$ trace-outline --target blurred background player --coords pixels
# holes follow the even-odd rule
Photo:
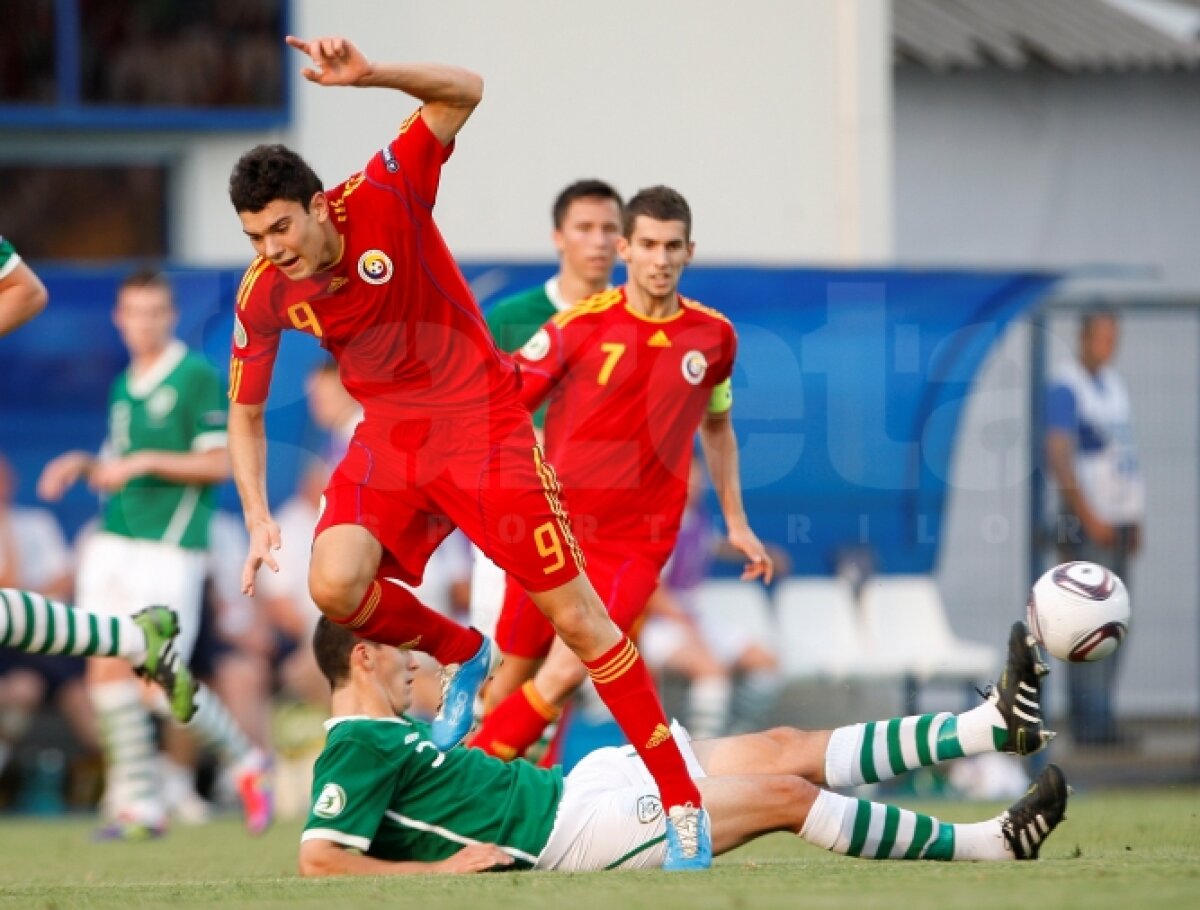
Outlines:
[[[177,317],[170,285],[160,273],[141,270],[128,276],[119,288],[113,318],[130,356],[130,367],[114,381],[110,394],[107,437],[99,457],[84,451],[66,452],[45,466],[37,488],[43,498],[55,502],[79,479],[105,497],[101,526],[84,548],[77,585],[83,607],[115,616],[127,613],[132,603],[165,602],[179,617],[179,653],[189,657],[198,632],[207,562],[208,528],[216,485],[228,476],[225,403],[217,373],[174,336]],[[159,790],[153,727],[142,701],[143,692],[126,663],[97,658],[88,662],[88,685],[100,721],[107,764],[106,837],[138,839],[159,834],[165,830],[165,810]],[[199,690],[189,730],[238,770],[249,828],[260,832],[270,821],[266,757],[250,743],[223,706],[207,689]]]
[[[1046,402],[1046,456],[1059,496],[1059,512],[1054,534],[1058,562],[1085,560],[1105,565],[1130,585],[1130,562],[1140,549],[1145,502],[1144,482],[1134,440],[1130,399],[1124,380],[1111,365],[1119,339],[1119,325],[1114,311],[1099,306],[1082,314],[1077,357],[1059,365],[1052,375]],[[1114,704],[1121,651],[1103,660],[1067,665],[1070,726],[1073,740],[1083,745],[1117,745],[1125,740],[1116,727]]]
[[[599,179],[583,179],[570,184],[559,193],[552,206],[552,241],[559,257],[559,271],[544,283],[500,300],[486,311],[487,324],[498,347],[508,353],[515,353],[554,315],[610,287],[613,269],[617,259],[617,240],[620,235],[623,206],[621,197],[613,187]],[[493,635],[503,602],[505,579],[504,572],[475,546],[471,585],[470,623],[485,634]],[[542,442],[546,408],[543,404],[533,412],[533,422],[538,440]]]
[[[628,632],[634,629],[675,545],[686,498],[695,437],[698,433],[732,545],[747,560],[743,580],[772,579],[771,557],[749,526],[742,503],[737,445],[731,419],[736,333],[727,318],[678,294],[679,281],[693,254],[691,207],[678,192],[660,185],[639,192],[626,206],[619,251],[628,268],[628,283],[591,298],[551,319],[515,355],[522,370],[522,400],[532,408],[549,399],[546,423],[547,449],[568,489],[570,512],[588,559],[587,572],[617,625]],[[555,641],[554,631],[533,607],[523,590],[509,580],[496,638],[506,657],[486,693],[491,709],[471,743],[505,759],[523,755],[586,677],[578,660]]]
[[[454,139],[482,98],[482,79],[467,70],[442,65],[374,63],[341,36],[306,41],[289,36],[288,44],[312,58],[303,75],[316,84],[390,88],[416,97],[424,104],[362,171],[328,193],[301,156],[282,146],[258,146],[239,158],[230,179],[230,199],[257,256],[238,293],[231,363],[230,451],[250,538],[243,580],[249,594],[260,564],[278,570],[272,553],[281,543],[266,495],[265,406],[281,332],[294,329],[314,335],[338,362],[341,379],[366,413],[330,483],[311,555],[310,593],[323,614],[373,640],[426,651],[444,665],[443,706],[431,725],[435,743],[447,749],[465,737],[473,720],[474,700],[498,658],[490,639],[439,615],[390,578],[417,585],[431,553],[456,525],[527,588],[534,603],[587,665],[607,706],[653,772],[671,812],[667,866],[676,869],[706,869],[712,857],[701,799],[668,726],[648,671],[631,641],[615,626],[585,575],[552,466],[544,461],[518,393],[520,378],[513,362],[497,350],[473,296],[431,216],[443,165],[452,152]]]
[[[37,275],[22,260],[10,241],[0,235],[0,338],[32,319],[45,308],[48,301],[47,291]]]
[[[682,516],[677,541],[659,584],[647,604],[647,615],[639,634],[639,645],[650,667],[685,678],[686,682],[686,713],[688,730],[698,739],[762,729],[781,692],[783,682],[773,641],[753,632],[753,623],[739,623],[731,616],[704,610],[699,594],[717,559],[740,560],[743,554],[731,548],[714,526],[713,517],[705,501],[705,482],[699,463],[692,461],[687,504]],[[765,543],[774,565],[776,581],[790,570],[786,550]]]

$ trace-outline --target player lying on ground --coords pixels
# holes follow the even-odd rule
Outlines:
[[[302,837],[298,864],[303,875],[462,873],[500,868],[584,871],[661,866],[664,854],[664,817],[654,782],[632,748],[606,748],[589,755],[564,779],[559,769],[541,769],[521,760],[506,764],[477,750],[459,747],[443,754],[430,742],[428,727],[405,717],[415,663],[409,652],[365,641],[323,617],[314,636],[315,657],[333,689],[328,741],[315,766],[312,809]],[[675,732],[710,813],[714,851],[723,853],[769,832],[790,831],[826,850],[869,859],[998,860],[1035,859],[1044,840],[1063,818],[1069,790],[1057,765],[1048,765],[1025,796],[998,817],[972,824],[949,824],[926,815],[823,790],[890,778],[903,772],[969,754],[1039,745],[1045,741],[1038,702],[1041,676],[1048,670],[1023,623],[1016,623],[1010,635],[1008,661],[994,696],[977,708],[958,715],[937,714],[809,732],[789,728],[691,743],[680,727]]]
[[[329,191],[299,155],[281,146],[259,146],[242,156],[231,175],[230,195],[244,232],[258,254],[238,292],[231,364],[229,450],[251,542],[242,580],[249,595],[260,564],[276,570],[280,533],[267,502],[266,400],[282,331],[305,331],[337,360],[345,389],[365,408],[347,453],[332,475],[311,550],[309,588],[322,614],[372,641],[421,649],[447,668],[442,708],[432,722],[433,741],[446,749],[460,742],[472,724],[474,699],[495,664],[491,640],[432,611],[392,578],[417,586],[432,552],[456,526],[522,585],[558,636],[585,665],[603,701],[653,773],[673,821],[668,868],[705,868],[711,860],[701,797],[675,744],[650,675],[631,640],[616,627],[584,572],[583,556],[561,502],[557,477],[536,443],[529,413],[521,402],[519,368],[496,348],[475,299],[437,228],[433,212],[442,172],[459,132],[482,97],[482,79],[454,66],[370,62],[349,40],[329,36],[311,41],[289,38],[289,44],[312,59],[303,75],[321,86],[385,87],[415,97],[423,104],[360,172]],[[695,824],[701,833],[684,851],[674,829]]]

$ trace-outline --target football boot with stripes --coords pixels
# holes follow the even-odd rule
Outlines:
[[[1023,621],[1016,621],[1010,631],[1006,664],[999,680],[987,697],[997,708],[1005,722],[1007,733],[1004,743],[997,743],[997,749],[1019,755],[1028,755],[1039,752],[1056,734],[1044,729],[1040,706],[1041,684],[1043,677],[1049,673],[1049,667],[1036,641]]]
[[[150,606],[133,615],[131,620],[140,627],[146,637],[146,655],[141,665],[134,668],[138,675],[156,682],[165,691],[172,715],[183,724],[189,721],[198,709],[195,702],[197,687],[194,677],[176,649],[176,642],[179,626],[176,612],[165,606]]]
[[[1034,781],[1024,796],[1000,816],[1001,828],[1005,841],[1016,860],[1034,860],[1038,858],[1041,846],[1050,834],[1065,817],[1065,811],[1070,791],[1060,768],[1054,764],[1048,764]]]

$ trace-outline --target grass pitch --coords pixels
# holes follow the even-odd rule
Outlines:
[[[509,873],[478,876],[303,880],[294,873],[299,824],[279,825],[263,838],[249,839],[232,818],[200,829],[177,829],[161,841],[137,845],[90,843],[90,819],[45,822],[8,818],[0,820],[0,906],[37,910],[133,910],[137,908],[224,908],[228,910],[420,907],[424,910],[471,907],[491,910],[757,910],[805,908],[1005,908],[1124,908],[1142,906],[1194,906],[1200,887],[1200,789],[1080,793],[1072,798],[1067,819],[1046,845],[1040,862],[1004,864],[905,863],[853,860],[821,852],[788,835],[775,835],[719,859],[712,873],[668,876],[658,872],[577,874]],[[937,802],[912,806],[953,822],[986,818],[993,806]]]

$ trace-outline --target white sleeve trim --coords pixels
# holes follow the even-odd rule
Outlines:
[[[192,451],[197,452],[204,452],[216,449],[227,447],[228,435],[226,431],[212,431],[200,434],[194,437],[192,444]]]
[[[349,834],[332,829],[313,828],[304,830],[301,837],[301,843],[311,840],[327,840],[365,852],[369,850],[372,841],[368,838]]]
[[[10,275],[22,261],[20,256],[14,251],[6,262],[0,266],[0,281]]]

